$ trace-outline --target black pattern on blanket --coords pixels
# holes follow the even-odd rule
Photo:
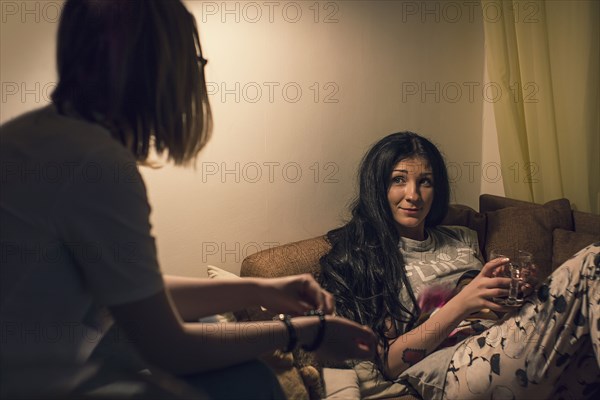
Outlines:
[[[577,253],[550,275],[534,296],[530,296],[523,307],[484,332],[466,339],[456,348],[446,374],[443,397],[447,399],[552,398],[599,398],[600,390],[600,243],[595,243]]]

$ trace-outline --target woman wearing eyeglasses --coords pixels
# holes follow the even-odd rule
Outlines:
[[[92,389],[89,378],[102,372],[103,364],[89,363],[95,348],[115,322],[126,334],[113,344],[134,347],[150,372],[148,395],[183,393],[220,398],[282,398],[281,389],[268,369],[256,360],[258,356],[279,349],[289,352],[298,345],[317,352],[321,357],[333,359],[368,359],[375,353],[373,331],[347,319],[325,315],[333,313],[333,298],[309,275],[275,279],[247,279],[220,281],[163,276],[159,268],[149,217],[151,209],[137,164],[143,164],[153,149],[178,165],[190,165],[210,138],[211,116],[203,69],[205,61],[194,19],[180,1],[160,0],[101,1],[69,0],[64,6],[57,39],[58,83],[50,105],[17,118],[1,126],[1,189],[0,202],[2,252],[0,306],[2,330],[1,387],[3,397],[76,396]],[[259,304],[273,311],[299,316],[269,322],[214,324],[197,323],[200,317],[243,308]],[[185,378],[161,393],[161,370]],[[117,381],[133,370],[123,366],[123,371],[110,367],[105,382]],[[311,310],[318,310],[317,316],[300,316]]]

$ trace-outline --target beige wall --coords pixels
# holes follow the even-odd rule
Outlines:
[[[170,273],[204,276],[206,263],[217,265],[237,273],[243,257],[260,249],[325,233],[342,222],[354,191],[356,166],[368,146],[391,131],[412,130],[430,137],[446,154],[453,183],[453,201],[475,206],[483,184],[488,192],[499,188],[498,183],[481,177],[487,163],[496,157],[497,147],[484,130],[483,109],[492,101],[485,91],[482,13],[476,2],[360,1],[312,2],[212,2],[186,1],[199,24],[204,56],[209,59],[207,74],[215,120],[214,137],[200,157],[196,169],[185,170],[167,166],[158,170],[143,169],[153,210],[152,219],[163,270]],[[46,103],[56,78],[53,58],[57,20],[54,15],[61,2],[25,2],[2,1],[1,45],[2,121]]]

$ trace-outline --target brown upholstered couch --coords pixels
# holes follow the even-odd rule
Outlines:
[[[485,258],[493,248],[514,248],[525,249],[533,253],[535,259],[540,267],[541,278],[547,276],[555,268],[583,247],[600,240],[600,215],[571,210],[571,203],[566,199],[554,200],[542,205],[491,195],[480,195],[478,212],[464,205],[452,205],[443,224],[467,226],[477,232],[481,251]],[[276,277],[309,272],[314,274],[319,272],[319,258],[330,248],[324,236],[320,236],[272,248],[249,256],[243,261],[240,276]],[[275,367],[290,399],[320,398],[324,393],[319,374],[319,364],[309,355],[296,353],[294,360],[290,357],[270,361]],[[237,316],[256,320],[272,318],[269,314],[256,309]]]

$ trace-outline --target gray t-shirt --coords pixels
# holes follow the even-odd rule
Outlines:
[[[0,246],[1,251],[0,284],[1,361],[3,371],[15,371],[17,365],[82,365],[112,323],[106,307],[144,299],[164,289],[149,221],[150,210],[144,185],[132,154],[113,138],[106,129],[83,120],[60,115],[52,105],[9,121],[0,128]]]
[[[482,267],[482,257],[480,253],[476,232],[465,227],[457,226],[440,226],[427,230],[427,240],[419,241],[401,237],[399,247],[404,259],[407,275],[416,299],[418,299],[424,288],[433,284],[442,284],[454,288],[462,276],[466,274],[475,275]],[[360,382],[361,398],[370,399],[396,397],[405,392],[405,386],[408,382],[414,387],[422,390],[426,381],[427,393],[432,393],[436,390],[443,387],[447,367],[454,351],[453,347],[448,347],[440,350],[404,371],[396,382],[386,380],[379,372],[375,370],[371,362],[360,362],[353,366]],[[399,298],[408,309],[414,310],[407,288],[403,288]],[[406,332],[406,327],[399,326],[402,332]]]
[[[424,288],[432,284],[443,285],[454,288],[462,275],[469,271],[479,271],[482,267],[482,257],[480,253],[476,232],[468,228],[459,226],[439,226],[427,230],[427,238],[423,241],[418,241],[402,237],[398,245],[405,262],[407,275],[416,299],[418,299]],[[407,288],[403,288],[400,298],[404,305],[413,308]]]

